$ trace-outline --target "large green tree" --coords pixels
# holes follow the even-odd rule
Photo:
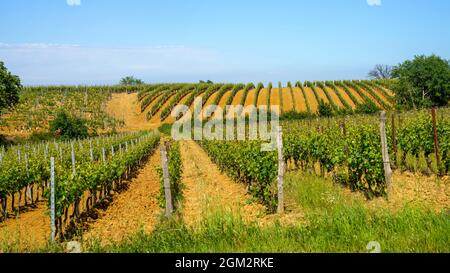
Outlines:
[[[22,87],[19,77],[11,74],[4,65],[4,63],[0,61],[0,114],[5,109],[13,109],[14,105],[18,103],[19,99],[19,93]]]
[[[133,76],[129,76],[122,78],[120,82],[121,85],[140,85],[145,83],[140,79],[138,79]]]
[[[393,87],[395,93],[399,104],[411,108],[419,108],[435,106],[447,106],[450,100],[450,62],[435,55],[427,56],[422,55],[414,57],[414,60],[409,60],[393,68],[392,74],[397,80]]]

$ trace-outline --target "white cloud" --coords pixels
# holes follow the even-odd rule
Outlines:
[[[381,6],[382,2],[381,4],[381,0],[367,0],[367,4],[370,6]]]
[[[93,47],[65,44],[28,43],[24,44],[12,44],[0,43],[0,55],[2,59],[13,73],[20,76],[24,84],[112,84],[125,75],[134,75],[148,82],[189,81],[199,81],[212,73],[222,74],[226,59],[215,51],[209,49],[172,45],[163,45],[144,47]]]
[[[67,5],[72,6],[80,6],[81,4],[81,0],[66,0]]]

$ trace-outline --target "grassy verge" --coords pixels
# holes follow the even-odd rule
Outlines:
[[[255,223],[247,223],[239,215],[216,212],[206,217],[199,227],[189,228],[177,217],[170,220],[162,221],[152,234],[141,232],[117,245],[106,247],[95,245],[89,250],[93,252],[142,252],[148,253],[172,252],[327,252],[368,252],[366,246],[372,240],[380,243],[382,252],[450,252],[450,219],[448,212],[434,213],[425,208],[407,207],[395,213],[382,209],[376,210],[366,208],[362,201],[344,196],[339,187],[323,179],[296,174],[288,174],[286,181],[286,194],[292,210],[304,211],[307,224],[283,225],[278,222],[274,224],[261,226]]]

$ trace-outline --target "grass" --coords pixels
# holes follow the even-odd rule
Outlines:
[[[238,212],[233,214],[215,210],[207,211],[202,222],[194,227],[186,226],[179,214],[170,219],[163,218],[152,233],[139,232],[117,244],[102,247],[97,241],[85,245],[84,251],[98,253],[221,253],[225,252],[240,253],[254,252],[271,253],[308,253],[312,252],[339,253],[364,253],[369,242],[375,241],[380,243],[382,252],[417,253],[415,252],[450,253],[450,218],[448,212],[437,213],[425,208],[413,207],[405,207],[394,213],[382,208],[367,208],[364,198],[356,198],[344,193],[342,188],[326,179],[294,172],[286,175],[285,193],[289,211],[301,211],[305,218],[302,222],[289,225],[283,224],[282,218],[291,216],[285,215],[271,224],[261,225],[245,221]],[[64,245],[48,245],[34,252],[64,252]],[[17,252],[14,248],[2,246],[0,252]]]
[[[230,215],[218,215],[212,216],[204,221],[200,229],[196,230],[190,229],[177,219],[164,222],[151,234],[139,233],[118,245],[103,247],[96,244],[89,251],[96,252],[145,253],[172,253],[193,252],[197,253],[248,252],[367,252],[366,247],[370,241],[378,241],[381,245],[383,252],[450,252],[450,240],[449,235],[450,225],[448,216],[441,214],[432,214],[425,211],[407,210],[395,215],[383,213],[370,216],[363,208],[342,208],[333,211],[322,218],[313,218],[307,227],[283,226],[279,224],[266,227],[260,227],[254,224],[247,224],[238,217]]]
[[[102,247],[97,243],[88,250],[94,252],[118,252],[168,253],[193,252],[197,253],[212,252],[331,252],[368,252],[366,246],[372,240],[380,243],[382,252],[450,252],[450,218],[447,212],[435,213],[424,208],[406,207],[395,213],[382,209],[376,210],[365,208],[363,201],[344,196],[340,187],[322,178],[295,174],[287,174],[286,183],[286,194],[289,204],[293,203],[293,210],[302,210],[305,214],[307,224],[283,225],[279,222],[270,225],[262,226],[255,223],[247,223],[239,215],[220,212],[215,212],[206,216],[201,224],[195,228],[187,227],[179,217],[162,221],[152,234],[141,232],[116,245]]]

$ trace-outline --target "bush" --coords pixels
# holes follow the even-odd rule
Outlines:
[[[162,124],[158,129],[159,132],[163,134],[169,135],[169,136],[171,135],[172,125],[173,124]]]
[[[57,114],[55,119],[51,122],[50,127],[50,132],[55,136],[66,140],[76,138],[85,138],[89,136],[88,132],[88,128],[84,119],[74,117],[70,117],[64,110],[60,110]]]
[[[54,137],[52,133],[50,132],[33,132],[28,139],[28,141],[35,142],[49,141],[53,139]]]
[[[333,108],[331,105],[326,103],[322,100],[319,101],[318,112],[319,116],[324,117],[330,117],[334,115]]]
[[[374,103],[370,101],[371,102],[366,102],[362,104],[359,104],[355,110],[355,113],[360,114],[371,114],[378,113],[380,110]]]
[[[310,118],[314,116],[307,112],[303,112],[289,111],[290,112],[286,112],[281,115],[280,120],[300,120]]]

